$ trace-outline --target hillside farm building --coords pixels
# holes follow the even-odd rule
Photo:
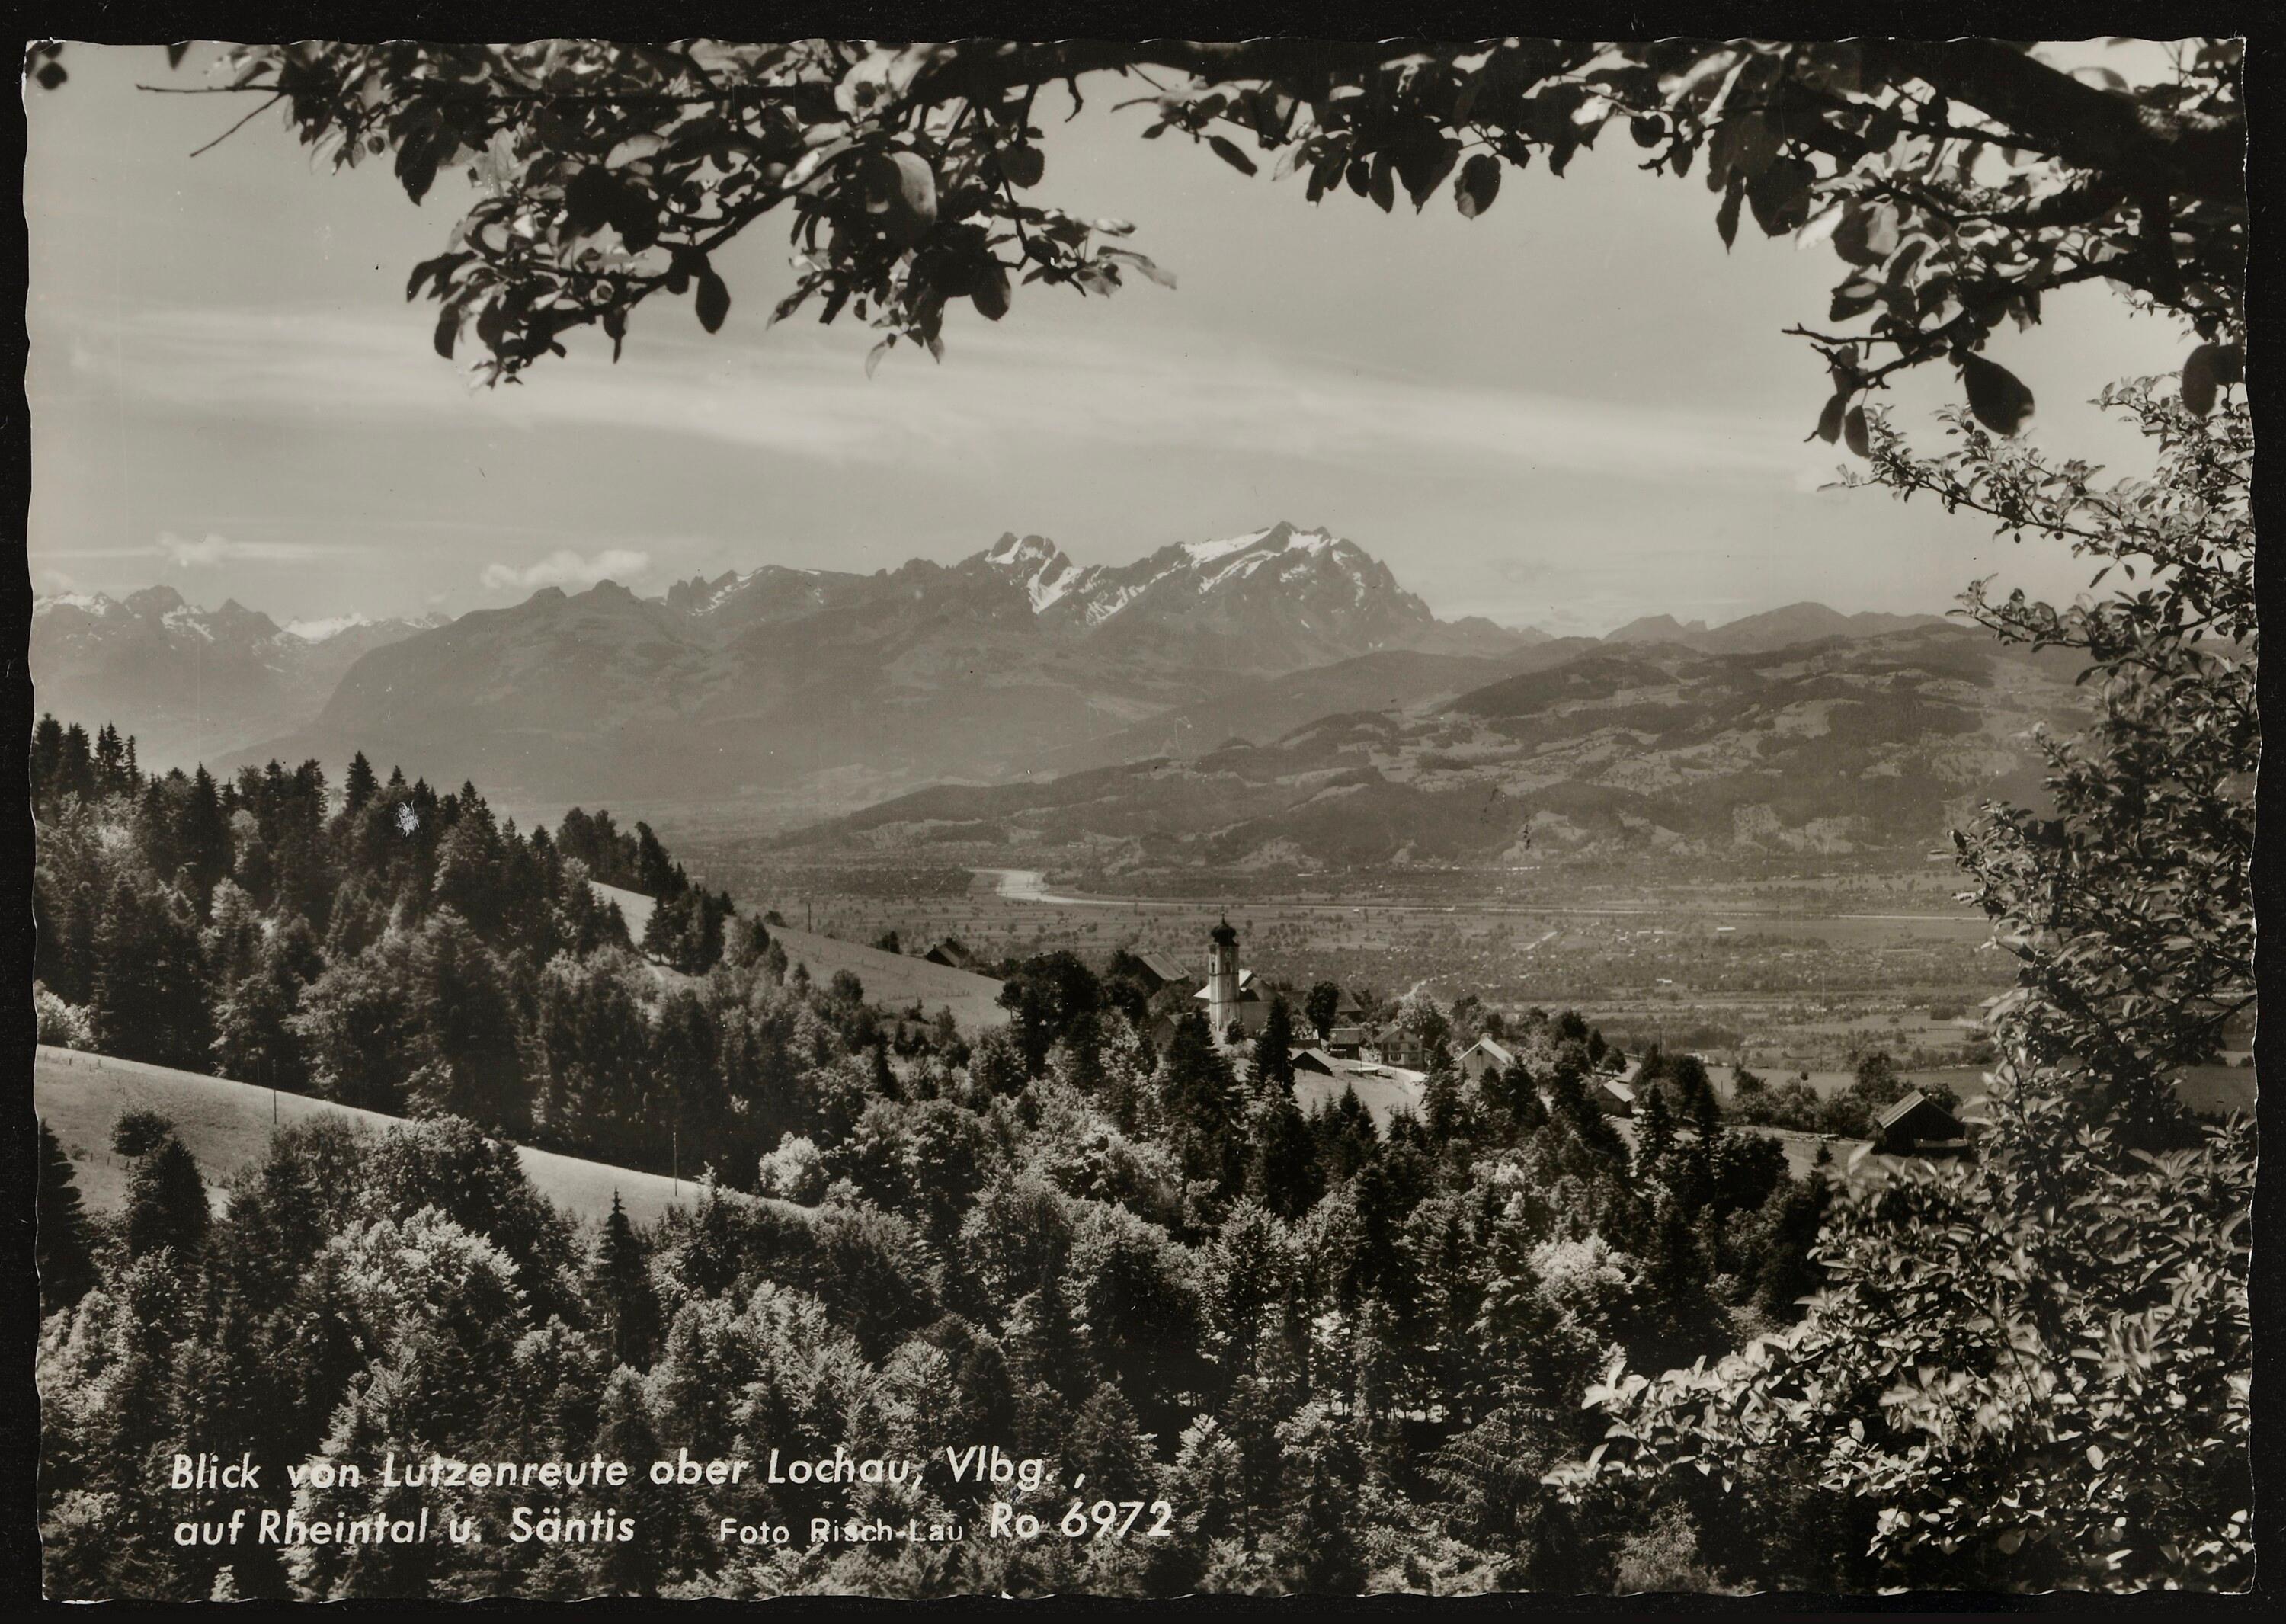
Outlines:
[[[1919,1156],[1946,1155],[1962,1153],[1971,1147],[1967,1128],[1951,1111],[1916,1089],[1883,1109],[1875,1118],[1874,1133],[1877,1145],[1884,1154]]]
[[[1481,1037],[1459,1056],[1456,1064],[1461,1075],[1469,1081],[1480,1084],[1486,1076],[1504,1073],[1516,1063],[1516,1056],[1502,1045],[1490,1037]]]
[[[1141,967],[1140,978],[1147,993],[1155,994],[1169,986],[1195,979],[1168,954],[1154,951],[1145,951],[1133,955]]]

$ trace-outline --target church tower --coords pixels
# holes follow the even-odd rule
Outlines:
[[[1208,997],[1208,1021],[1212,1040],[1220,1045],[1231,1023],[1240,1018],[1238,948],[1238,934],[1225,917],[1210,933],[1210,956],[1206,987]]]

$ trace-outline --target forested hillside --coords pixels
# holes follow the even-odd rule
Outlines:
[[[319,763],[249,769],[222,783],[203,769],[146,777],[133,765],[132,740],[44,718],[34,732],[30,777],[41,838],[34,883],[42,1040],[253,1082],[391,1114],[453,1114],[537,1144],[662,1168],[678,1126],[686,1141],[736,1148],[738,1121],[715,1079],[687,1066],[691,1043],[714,1052],[716,1015],[684,981],[721,962],[727,927],[745,958],[768,958],[767,934],[734,918],[729,899],[695,888],[644,825],[622,832],[606,812],[567,815],[559,838],[498,820],[473,784],[443,793],[354,758],[335,796]],[[587,883],[592,873],[659,898],[640,945]],[[599,1071],[584,1058],[608,1047],[619,1063]]]
[[[425,1119],[376,1133],[323,1121],[288,1128],[212,1216],[197,1161],[163,1118],[122,1117],[111,1145],[133,1167],[116,1215],[85,1212],[53,1142],[41,1181],[46,1561],[56,1594],[538,1595],[1105,1589],[1608,1587],[1627,1565],[1811,1561],[1801,1524],[1637,1518],[1625,1503],[1570,1510],[1536,1483],[1599,1430],[1577,1397],[1615,1350],[1664,1366],[1794,1318],[1826,1186],[1790,1181],[1775,1142],[1722,1129],[1709,1090],[1660,1092],[1630,1145],[1589,1100],[1596,1035],[1578,1017],[1407,1007],[1439,1055],[1422,1105],[1380,1129],[1352,1093],[1306,1117],[1293,1102],[1289,1014],[1234,1064],[1190,1015],[1161,1052],[1138,1032],[1135,989],[1064,954],[1019,965],[1004,996],[1012,1024],[980,1037],[872,1009],[851,977],[816,986],[760,928],[732,916],[719,958],[681,973],[635,958],[615,911],[592,906],[591,872],[681,896],[690,923],[712,911],[647,832],[577,814],[555,835],[497,823],[472,785],[445,796],[352,766],[336,805],[319,769],[138,780],[114,737],[43,725],[38,756],[44,1035],[131,1055],[198,1064]],[[995,1488],[946,1481],[621,1497],[640,1540],[572,1547],[179,1549],[165,1537],[177,1518],[226,1517],[242,1495],[163,1492],[151,1460],[198,1448],[286,1464],[373,1453],[627,1458],[847,1448],[926,1461],[981,1439],[1052,1464],[1022,1504],[1052,1525],[1082,1471],[1092,1497],[1169,1502],[1164,1539],[758,1551],[716,1539],[715,1519],[969,1516]],[[619,1217],[585,1231],[538,1196],[501,1135],[647,1166],[672,1150],[776,1202],[713,1198],[641,1234]],[[1517,1065],[1463,1086],[1450,1053],[1473,1031],[1504,1033]],[[303,1516],[366,1517],[392,1503],[384,1490],[299,1489]],[[474,1493],[435,1505],[497,1521],[507,1500]]]

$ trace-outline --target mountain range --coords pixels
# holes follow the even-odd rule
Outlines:
[[[1703,619],[1683,623],[1667,614],[1642,617],[1612,631],[1602,641],[1621,643],[1672,643],[1713,653],[1758,653],[1833,637],[1859,638],[1922,627],[1949,624],[1942,616],[1872,613],[1847,615],[1815,602],[1803,602],[1748,616],[1710,628]]]
[[[478,611],[359,659],[307,725],[256,744],[247,755],[337,759],[357,747],[447,783],[473,777],[504,800],[547,804],[596,797],[738,802],[789,817],[849,808],[936,779],[988,780],[1025,773],[1052,756],[1234,688],[1389,650],[1496,660],[1544,639],[1478,619],[1443,622],[1361,547],[1328,532],[1281,523],[1227,539],[1171,546],[1125,566],[1077,565],[1048,540],[1012,535],[951,565],[919,560],[869,575],[776,566],[683,581],[651,599],[608,580],[576,595],[546,588],[513,608]]]
[[[368,619],[359,615],[281,628],[267,615],[227,600],[214,611],[189,605],[175,588],[157,585],[116,599],[102,594],[61,594],[35,598],[28,653],[38,708],[91,727],[108,719],[136,737],[139,761],[147,767],[185,767],[310,721],[346,670],[371,650],[416,635],[445,620]]]
[[[1085,867],[1102,872],[1184,866],[1323,870],[1404,863],[1505,864],[1658,855],[1683,860],[1785,854],[1918,855],[1987,797],[2037,801],[2043,775],[2035,728],[2078,725],[2086,701],[2069,657],[2007,650],[1980,633],[1938,624],[1745,653],[1707,653],[1680,641],[1600,643],[1535,650],[1530,667],[1450,697],[1326,714],[1261,744],[1237,737],[1185,760],[1166,756],[1074,771],[1043,783],[931,788],[784,837],[782,846],[824,850],[916,849]]]
[[[955,826],[984,841],[1054,837],[1133,844],[1122,859],[1266,863],[1296,850],[1338,862],[1502,853],[1525,837],[1587,852],[1656,843],[1883,846],[1919,839],[1943,803],[2027,769],[2021,729],[2069,705],[2045,673],[1932,616],[1849,615],[1808,602],[1714,627],[1652,616],[1596,640],[1438,617],[1364,548],[1328,531],[1281,523],[1227,538],[1168,546],[1125,565],[1078,564],[1046,538],[1011,534],[953,564],[918,560],[870,574],[773,566],[681,581],[649,598],[612,581],[449,619],[280,627],[236,603],[199,611],[170,589],[38,600],[31,648],[40,706],[79,721],[115,720],[155,765],[196,754],[224,769],[274,757],[340,763],[356,751],[445,784],[474,778],[501,805],[544,808],[585,800],[729,808],[751,828],[814,826],[815,840],[934,840]]]

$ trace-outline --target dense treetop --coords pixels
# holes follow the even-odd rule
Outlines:
[[[1174,279],[1131,244],[1131,224],[1044,199],[1050,134],[1042,91],[1145,101],[1156,111],[1144,138],[1175,137],[1243,171],[1297,177],[1312,201],[1349,193],[1385,210],[1446,194],[1470,218],[1495,205],[1505,173],[1537,162],[1561,175],[1578,151],[1622,128],[1646,169],[1705,184],[1726,244],[1749,215],[1762,232],[1829,244],[1840,264],[1830,311],[1805,333],[1829,360],[1835,390],[1819,432],[1864,448],[1862,406],[1900,368],[1951,363],[1978,417],[2008,433],[2030,413],[2031,391],[1980,351],[1998,325],[2036,323],[2050,292],[2099,279],[2186,321],[2202,343],[2185,389],[2195,402],[2240,374],[2247,222],[2240,42],[2171,44],[2164,68],[2132,84],[2108,67],[2065,72],[2022,43],[1989,40],[1363,42],[1269,38],[1243,41],[682,42],[663,46],[559,40],[507,46],[304,42],[225,51],[211,91],[283,103],[302,141],[344,166],[386,155],[416,202],[450,167],[466,166],[477,192],[440,255],[414,268],[407,293],[437,301],[437,350],[449,358],[472,332],[488,379],[513,379],[583,326],[623,341],[631,311],[657,295],[688,298],[707,331],[720,327],[733,297],[712,256],[772,214],[788,231],[800,280],[776,311],[869,321],[884,337],[941,352],[947,310],[960,302],[996,321],[1029,282],[1107,295],[1130,275]]]

